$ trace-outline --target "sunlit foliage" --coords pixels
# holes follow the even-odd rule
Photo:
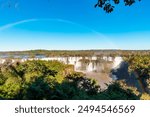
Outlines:
[[[129,64],[129,70],[132,72],[134,72],[139,81],[140,84],[143,89],[143,91],[149,93],[149,88],[148,90],[150,75],[150,56],[132,56],[127,59],[127,60]]]
[[[88,99],[88,100],[95,99],[138,99],[140,98],[131,91],[133,90],[125,89],[121,88],[121,87],[118,83],[114,83],[110,84],[106,90],[102,90],[95,80],[84,77],[84,75],[83,74],[74,72],[73,67],[69,65],[66,65],[57,61],[42,61],[38,60],[36,61],[32,60],[34,61],[28,61],[21,63],[17,62],[12,64],[6,64],[6,63],[1,66],[0,73],[0,99],[20,99],[27,100],[31,99],[38,100],[45,100],[43,99],[50,100],[48,99],[55,100],[62,99],[64,100],[83,99],[81,100]]]

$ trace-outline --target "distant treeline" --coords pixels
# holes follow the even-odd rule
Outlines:
[[[111,57],[116,56],[124,56],[139,55],[150,55],[150,50],[30,50],[26,51],[10,51],[0,52],[0,56],[9,55],[9,56],[20,55],[27,55],[31,57],[36,57],[34,56],[42,55],[46,57],[59,56],[64,56],[62,57],[71,56],[113,56]]]

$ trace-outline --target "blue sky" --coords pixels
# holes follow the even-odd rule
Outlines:
[[[149,5],[150,1],[146,0],[139,2],[130,7],[125,7],[122,3],[115,8],[114,12],[107,14],[101,9],[93,7],[97,0],[0,0],[0,51],[20,50],[41,49],[65,50],[66,49],[73,50],[80,49],[78,50],[87,49],[134,49],[138,50],[142,49],[150,49],[150,15],[149,13],[150,9]],[[10,7],[7,3],[11,2]]]

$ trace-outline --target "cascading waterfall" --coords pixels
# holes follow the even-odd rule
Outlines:
[[[75,71],[79,71],[81,67],[81,62],[77,61],[75,65],[74,64]]]
[[[86,71],[88,72],[92,72],[93,70],[93,65],[91,61],[87,66]]]
[[[111,58],[113,57],[108,57],[104,56],[103,55],[102,60],[106,61],[103,63],[104,62],[94,62],[96,61],[100,59],[101,58],[99,58],[95,56],[92,57],[86,57],[86,59],[88,59],[90,61],[89,64],[85,63],[87,64],[83,64],[81,60],[84,58],[82,57],[53,57],[37,58],[23,58],[19,61],[22,62],[24,62],[28,60],[41,60],[50,61],[57,60],[66,64],[69,64],[74,65],[74,69],[75,71],[84,72],[84,73],[87,72],[96,72],[94,71],[101,72],[103,70],[105,70],[104,65],[105,62],[110,61],[114,62],[113,63],[112,66],[113,67],[109,69],[116,69],[120,67],[120,65],[123,61],[122,57],[120,57],[118,56],[113,59]],[[6,59],[0,59],[0,64],[3,64],[5,60]],[[15,62],[15,60],[12,60],[12,62]]]
[[[114,62],[113,60],[113,65],[112,69],[114,70],[118,70],[116,69],[120,68],[122,61],[123,63],[123,58],[121,57],[115,57]],[[118,79],[117,76],[112,74],[111,76],[113,80],[117,80]]]
[[[101,57],[97,57],[93,56],[95,57],[52,57],[36,58],[23,58],[18,61],[22,62],[24,62],[28,60],[32,61],[33,60],[37,60],[52,61],[56,60],[64,63],[65,64],[69,64],[74,65],[74,69],[76,72],[80,72],[84,73],[87,78],[94,78],[104,89],[105,85],[105,84],[109,84],[112,80],[116,80],[117,78],[117,76],[115,75],[110,76],[108,72],[109,70],[114,69],[114,70],[120,67],[120,66],[123,61],[122,57],[105,57],[107,56]],[[0,64],[3,64],[6,60],[4,59],[0,59]],[[19,60],[18,59],[12,59],[12,63]],[[88,60],[88,63],[85,62],[84,59]]]
[[[123,62],[123,58],[121,57],[115,57],[114,61],[113,62],[113,67],[111,68],[115,69],[119,68],[122,62]]]

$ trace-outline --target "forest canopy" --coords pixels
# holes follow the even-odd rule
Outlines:
[[[106,99],[125,99],[123,100],[131,99],[131,100],[135,99],[139,99],[139,96],[138,96],[131,91],[133,90],[127,89],[123,89],[122,86],[121,87],[119,83],[113,83],[105,90],[101,90],[101,88],[97,83],[95,80],[87,78],[80,73],[74,72],[72,67],[64,64],[57,61],[42,61],[38,60],[40,61],[27,61],[23,63],[19,63],[11,64],[12,65],[5,64],[1,65],[0,74],[0,99],[18,99],[27,100],[25,99],[32,100],[30,99],[39,100],[45,100],[43,99],[52,100],[59,100],[57,99],[70,100],[77,99],[84,100],[99,99],[97,100]]]

